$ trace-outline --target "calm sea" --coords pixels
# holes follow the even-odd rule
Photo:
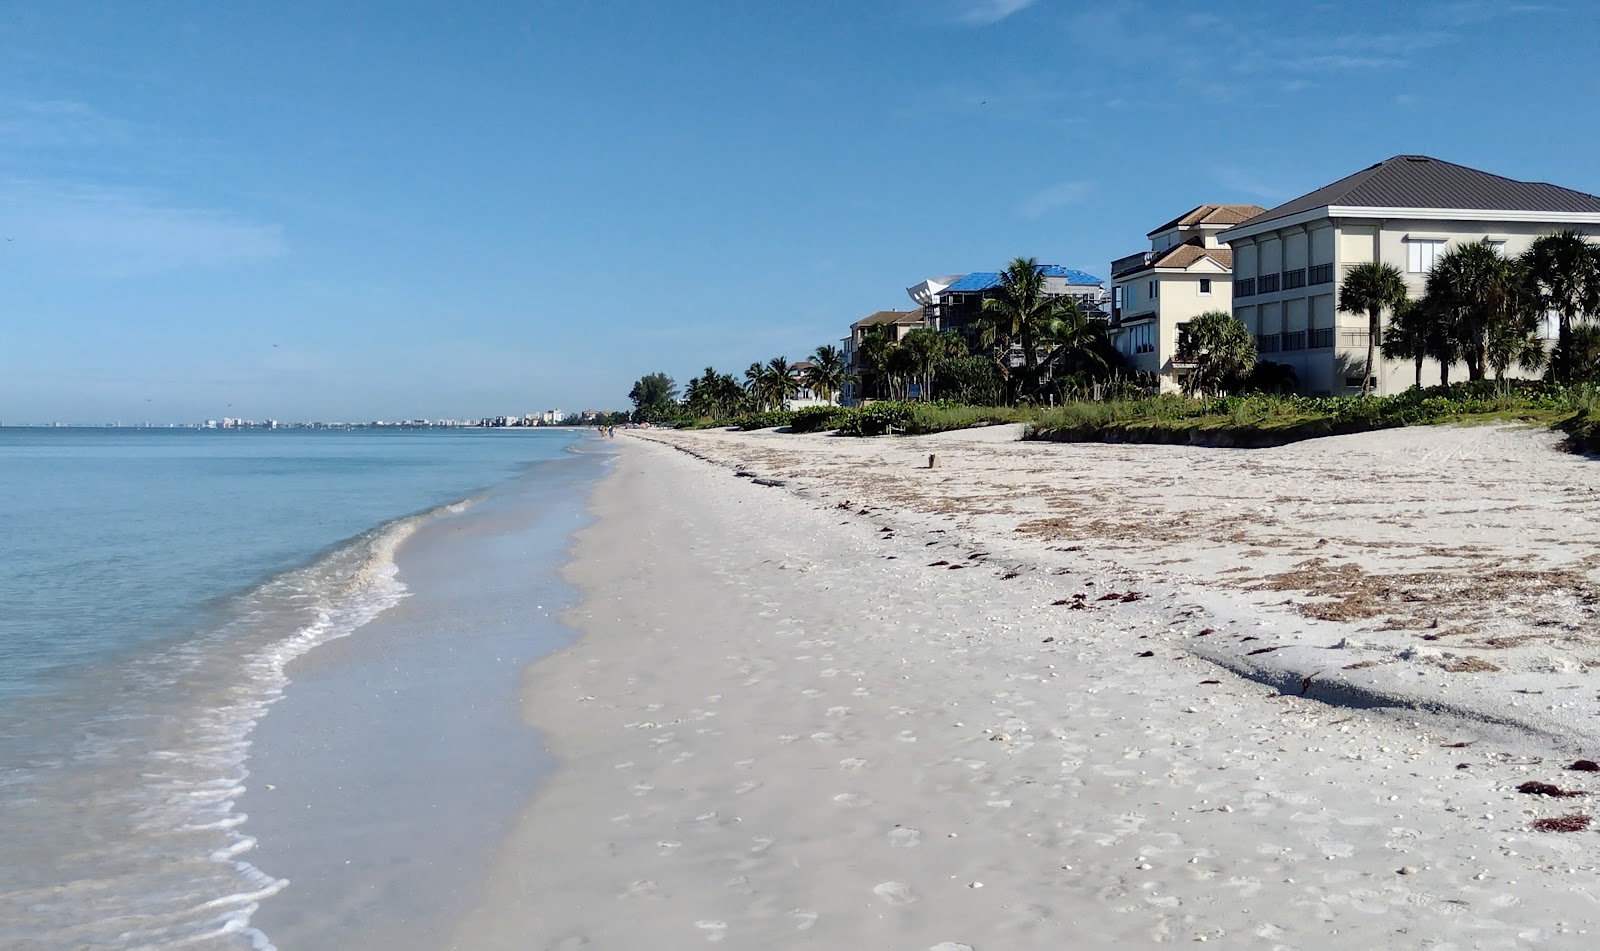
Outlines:
[[[233,804],[242,791],[250,728],[285,688],[284,664],[327,640],[351,634],[406,595],[393,561],[396,548],[425,521],[461,511],[501,482],[532,478],[566,454],[578,434],[559,431],[239,431],[0,429],[0,948],[268,946],[247,923],[258,902],[282,885],[249,863],[253,845]]]

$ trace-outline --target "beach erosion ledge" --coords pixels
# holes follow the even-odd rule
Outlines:
[[[528,668],[523,713],[560,761],[499,851],[481,904],[458,927],[457,946],[480,948],[723,947],[1048,948],[1226,940],[1243,947],[1585,947],[1597,922],[1593,833],[1540,832],[1533,823],[1583,812],[1585,799],[1520,794],[1520,784],[1583,785],[1561,766],[1588,744],[1588,643],[1574,635],[1481,646],[1551,616],[1578,625],[1586,607],[1567,587],[1586,571],[1575,525],[1596,514],[1587,459],[1557,455],[1536,432],[1481,428],[1348,437],[1244,454],[1179,447],[1029,447],[1000,429],[898,442],[721,433],[651,433],[618,441],[619,459],[591,498],[596,521],[578,534],[568,576],[584,593],[570,617],[581,639]],[[1416,696],[1419,709],[1357,709],[1318,697],[1321,680],[1368,684],[1373,696]],[[1239,658],[1317,674],[1302,690],[1265,686]],[[1406,572],[1411,602],[1376,585]],[[1477,599],[1488,590],[1509,602],[1502,611]],[[1457,466],[1415,464],[1452,452]],[[1403,604],[1427,606],[1413,626]]]

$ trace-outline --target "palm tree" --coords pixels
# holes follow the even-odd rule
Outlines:
[[[900,342],[899,349],[905,353],[904,363],[918,382],[920,399],[931,400],[932,379],[934,368],[947,357],[955,355],[958,347],[964,350],[964,345],[958,336],[952,333],[936,331],[928,328],[919,327],[907,332]]]
[[[1543,310],[1558,312],[1558,339],[1552,371],[1555,383],[1569,382],[1572,372],[1566,356],[1573,348],[1573,327],[1600,312],[1600,250],[1584,235],[1571,229],[1539,237],[1522,256],[1527,276]]]
[[[1354,267],[1346,274],[1339,290],[1339,308],[1342,313],[1365,313],[1369,319],[1366,369],[1360,395],[1367,396],[1373,376],[1376,350],[1381,332],[1381,315],[1383,310],[1396,308],[1408,296],[1402,273],[1392,265],[1379,262],[1365,262]]]
[[[1406,299],[1394,308],[1393,316],[1380,344],[1382,354],[1388,360],[1413,360],[1415,367],[1415,388],[1421,389],[1422,368],[1425,359],[1430,355],[1430,337],[1437,323],[1430,317],[1424,300]]]
[[[1008,399],[1015,401],[1017,390],[1012,372],[1010,353],[1015,349],[1021,348],[1024,367],[1023,380],[1036,387],[1038,380],[1038,345],[1042,329],[1052,321],[1068,319],[1068,311],[1077,307],[1071,298],[1049,295],[1045,289],[1045,279],[1035,258],[1016,257],[1012,260],[1001,273],[995,296],[983,299],[977,324],[980,343],[989,348],[1007,386]]]
[[[896,345],[889,327],[882,324],[866,328],[855,350],[860,364],[872,374],[875,395],[881,398],[885,387],[889,358]]]
[[[849,368],[839,348],[832,345],[818,346],[810,358],[811,365],[805,370],[803,382],[825,401],[833,402],[850,378]]]
[[[760,411],[766,408],[762,386],[762,379],[766,368],[759,362],[752,362],[744,372],[744,389],[753,403],[756,410]]]
[[[1571,345],[1564,358],[1572,379],[1576,381],[1594,381],[1600,377],[1600,327],[1593,324],[1582,324],[1573,328]]]
[[[1489,353],[1491,335],[1496,335],[1501,353],[1510,352],[1514,328],[1526,310],[1536,307],[1521,269],[1486,239],[1452,248],[1438,258],[1427,280],[1427,296],[1442,320],[1445,339],[1441,341],[1441,352],[1448,348],[1467,363],[1469,380],[1483,380],[1491,363]]]
[[[758,387],[761,391],[764,403],[774,409],[782,409],[785,402],[798,392],[799,382],[795,373],[785,357],[781,356],[772,359],[760,370]]]
[[[1528,266],[1521,258],[1507,261],[1507,278],[1510,288],[1504,309],[1490,325],[1486,339],[1485,356],[1487,366],[1494,370],[1497,383],[1503,383],[1506,371],[1513,365],[1532,372],[1544,368],[1550,356],[1539,336],[1542,311],[1541,295],[1528,273]]]
[[[1225,311],[1208,311],[1191,320],[1177,350],[1176,360],[1195,365],[1183,382],[1185,392],[1219,395],[1238,386],[1252,370],[1256,357],[1254,339],[1242,321]]]
[[[1120,356],[1111,342],[1108,327],[1104,322],[1091,319],[1075,300],[1066,299],[1066,304],[1040,326],[1037,339],[1045,353],[1040,372],[1053,376],[1057,374],[1093,380],[1111,373],[1117,365]]]

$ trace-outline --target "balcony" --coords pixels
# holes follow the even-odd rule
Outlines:
[[[1303,268],[1289,270],[1282,272],[1282,286],[1284,290],[1299,288],[1306,286],[1307,278],[1306,270]]]
[[[1262,334],[1255,337],[1257,353],[1277,353],[1279,350],[1279,334]]]
[[[1306,349],[1307,337],[1307,331],[1284,332],[1281,336],[1281,350],[1286,352]]]
[[[1322,264],[1313,266],[1309,269],[1309,283],[1312,285],[1319,285],[1333,282],[1333,264]]]
[[[1279,274],[1273,273],[1259,276],[1259,293],[1271,293],[1279,291]]]
[[[1117,259],[1112,262],[1112,278],[1142,269],[1150,264],[1154,260],[1155,252],[1151,251],[1145,251]]]
[[[1232,293],[1234,298],[1243,297],[1254,296],[1256,292],[1256,278],[1245,278],[1243,279],[1236,279],[1233,283],[1233,289]]]
[[[1309,349],[1327,349],[1333,347],[1333,336],[1334,332],[1332,328],[1325,328],[1321,329],[1314,329],[1309,332]]]

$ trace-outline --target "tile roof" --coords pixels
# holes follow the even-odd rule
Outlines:
[[[1239,224],[1261,214],[1266,209],[1254,204],[1207,203],[1200,205],[1147,233],[1149,237],[1176,227],[1186,227],[1200,224],[1229,225]]]
[[[1206,248],[1196,240],[1176,245],[1155,258],[1149,266],[1156,267],[1187,267],[1205,257],[1210,257],[1223,266],[1232,269],[1232,248]]]
[[[915,323],[922,320],[922,310],[899,311],[891,310],[876,311],[855,322],[850,326],[854,328],[877,325]]]
[[[1422,155],[1398,155],[1257,215],[1245,224],[1264,222],[1327,206],[1382,207],[1580,213],[1600,214],[1600,197],[1545,183],[1519,181]]]
[[[1001,272],[981,271],[967,274],[947,286],[943,292],[977,292],[991,289],[1001,284]],[[1063,277],[1072,285],[1099,285],[1103,283],[1101,279],[1084,271],[1056,265],[1036,265],[1037,271],[1047,277]]]

